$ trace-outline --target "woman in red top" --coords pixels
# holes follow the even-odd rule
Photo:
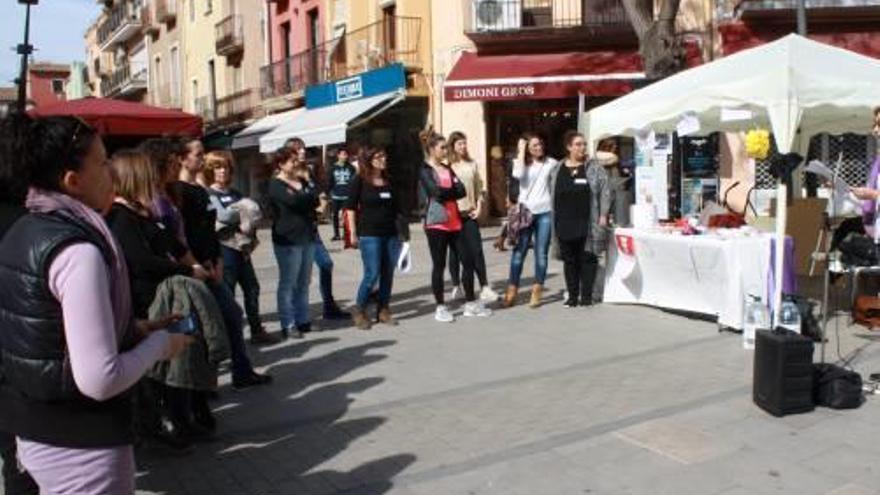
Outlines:
[[[446,323],[454,322],[454,318],[444,302],[444,277],[448,249],[456,250],[463,267],[463,282],[466,301],[464,316],[488,316],[492,313],[475,296],[473,280],[474,261],[468,250],[460,247],[460,234],[462,227],[462,219],[456,202],[467,194],[464,185],[446,163],[448,147],[444,137],[433,133],[422,138],[426,153],[426,162],[422,168],[419,179],[419,191],[421,202],[425,207],[424,216],[425,229],[432,260],[432,288],[437,306],[435,313],[435,320]]]

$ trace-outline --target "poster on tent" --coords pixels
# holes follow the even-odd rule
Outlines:
[[[682,180],[682,199],[681,212],[682,216],[698,216],[707,202],[714,201],[718,193],[718,180],[715,178],[686,178]]]
[[[669,197],[669,189],[668,191],[670,163],[672,156],[672,135],[664,133],[657,135],[655,145],[651,155],[651,162],[654,173],[653,196],[657,214],[659,220],[667,220],[670,218]]]

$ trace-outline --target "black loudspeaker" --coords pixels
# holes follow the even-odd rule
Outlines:
[[[780,328],[775,331],[762,330],[757,332],[754,356],[753,401],[760,407],[774,416],[781,416],[812,411],[815,407],[813,395],[813,343],[810,339],[792,331]]]

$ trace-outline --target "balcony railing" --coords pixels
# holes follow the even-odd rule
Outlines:
[[[230,15],[215,25],[215,48],[217,55],[226,56],[241,52],[244,48],[244,41],[242,15]]]
[[[621,0],[470,0],[471,11],[466,20],[466,31],[470,33],[481,33],[560,28],[582,28],[629,27],[630,23]]]
[[[141,10],[140,17],[142,25],[142,31],[145,35],[156,36],[160,31],[160,27],[155,21],[153,17],[151,9],[149,5],[145,5]]]
[[[148,72],[146,66],[140,67],[133,67],[127,64],[116,69],[108,78],[101,81],[101,89],[102,95],[106,97],[127,96],[147,89],[148,85]]]
[[[140,18],[140,11],[134,8],[132,3],[125,1],[119,3],[111,9],[107,18],[98,28],[98,41],[102,50],[107,51],[111,49],[117,44],[125,42],[135,35],[140,33],[142,25]]]
[[[360,28],[308,50],[263,67],[261,71],[261,93],[264,98],[300,93],[307,86],[341,78],[396,63],[402,63],[408,68],[415,69],[426,66],[426,62],[422,58],[420,50],[421,19],[413,17],[393,17]]]
[[[196,99],[194,103],[194,107],[195,113],[201,117],[205,123],[215,121],[217,118],[216,108],[214,104],[214,98],[210,96],[203,96]]]
[[[218,122],[223,123],[237,121],[241,121],[260,116],[260,92],[256,89],[247,89],[221,98],[217,100],[217,118]]]
[[[155,0],[156,16],[157,21],[164,23],[172,23],[176,21],[177,15],[177,0]]]
[[[873,7],[880,6],[880,0],[806,0],[806,9],[844,8]],[[745,0],[739,4],[739,9],[743,11],[766,10],[793,10],[797,8],[797,0]]]

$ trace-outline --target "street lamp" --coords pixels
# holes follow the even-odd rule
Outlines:
[[[18,87],[18,104],[20,112],[25,113],[26,107],[27,94],[26,96],[27,80],[28,58],[33,52],[33,46],[29,43],[30,13],[31,6],[39,4],[39,0],[18,0],[18,3],[26,5],[26,13],[24,35],[24,39],[23,43],[18,45],[16,52],[22,56],[20,74],[17,81]]]

